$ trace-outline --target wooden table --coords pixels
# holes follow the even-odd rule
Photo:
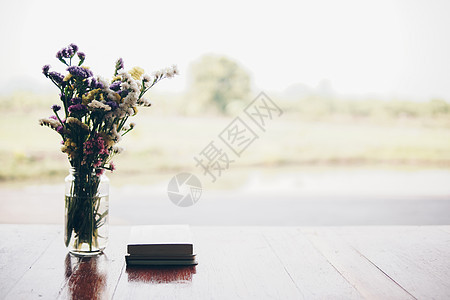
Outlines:
[[[68,255],[63,245],[62,226],[50,225],[0,225],[0,299],[221,299],[450,299],[450,226],[324,227],[192,227],[196,251],[199,264],[195,267],[171,268],[127,268],[124,259],[130,227],[110,227],[110,243],[103,255],[93,258],[78,258]]]

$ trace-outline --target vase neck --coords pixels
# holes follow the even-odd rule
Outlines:
[[[94,168],[90,169],[86,169],[84,168],[80,169],[75,167],[70,167],[69,170],[69,174],[73,176],[75,176],[79,174],[83,174],[88,175],[86,174],[95,175],[99,176],[97,170],[101,170],[99,169]]]

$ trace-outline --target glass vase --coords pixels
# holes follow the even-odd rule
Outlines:
[[[106,175],[102,174],[97,170],[82,168],[71,168],[68,175],[65,179],[65,244],[70,253],[80,256],[92,256],[100,254],[105,248],[108,242],[109,212],[109,180]]]

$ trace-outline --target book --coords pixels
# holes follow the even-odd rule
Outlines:
[[[194,257],[194,259],[140,259],[142,258],[137,259],[132,256],[125,256],[126,262],[127,265],[132,266],[188,266],[197,265],[197,262]]]
[[[191,260],[195,259],[196,255],[194,253],[193,255],[177,256],[170,256],[150,255],[152,256],[146,255],[126,255],[125,257],[126,259],[139,260],[156,260],[154,259],[163,260]]]
[[[138,226],[132,227],[130,235],[130,240],[127,246],[128,253],[132,256],[147,256],[151,257],[158,256],[162,257],[187,256],[193,255],[193,247],[192,238],[189,226],[185,225],[151,225],[147,226]]]

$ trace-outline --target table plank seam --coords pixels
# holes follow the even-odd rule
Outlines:
[[[330,260],[314,243],[308,236],[309,235],[304,234],[304,235],[306,239],[315,250],[320,254],[335,271],[351,286],[355,289],[361,297],[361,298],[365,298],[359,289],[351,282],[348,279]],[[300,228],[298,231],[302,234],[303,234]]]
[[[74,268],[71,272],[70,276],[65,278],[64,284],[61,287],[58,293],[57,299],[61,297],[63,292],[65,288],[68,284],[74,273],[76,273],[80,266],[81,259],[78,259],[77,262],[76,266]],[[67,255],[72,255],[68,253]]]
[[[305,296],[298,285],[297,284],[286,267],[283,263],[281,259],[278,255],[273,247],[269,241],[264,233],[262,233],[262,235],[264,239],[275,256],[283,267],[285,271],[286,272],[296,288],[302,296],[304,300],[305,298]]]
[[[47,251],[55,240],[58,238],[59,238],[59,231],[54,238],[49,240],[48,244],[44,250],[42,252],[31,264],[28,268],[16,281],[11,287],[5,295],[5,298],[13,291],[16,286],[23,278],[27,273],[40,259]]]
[[[349,245],[350,247],[360,255],[381,272],[392,281],[399,287],[412,297],[417,300],[418,298],[413,295],[402,286],[395,280],[385,272],[373,262],[369,259],[357,249],[351,245]]]
[[[306,238],[308,241],[312,246],[327,262],[344,280],[351,286],[363,297],[362,295],[356,286],[350,282],[336,266],[326,257],[324,253],[317,248],[309,239],[307,236]]]
[[[121,271],[118,278],[114,288],[113,292],[111,296],[111,299],[113,299],[115,295],[117,288],[121,279],[126,265],[124,261],[122,265]]]
[[[321,256],[325,258],[325,259],[332,268],[340,275],[341,275],[344,280],[357,291],[361,298],[367,299],[368,298],[363,296],[363,295],[357,286],[350,281],[349,280],[331,261],[314,243],[307,234],[305,235],[304,235],[307,240],[311,245]],[[354,248],[347,242],[349,241],[344,240],[344,241],[349,247]],[[299,232],[302,233],[302,229],[298,229]],[[371,263],[367,258],[363,256],[363,257]],[[380,272],[379,268],[377,268]],[[386,273],[381,272],[384,274]],[[416,299],[415,297],[412,298]],[[359,253],[358,250],[357,253]]]

